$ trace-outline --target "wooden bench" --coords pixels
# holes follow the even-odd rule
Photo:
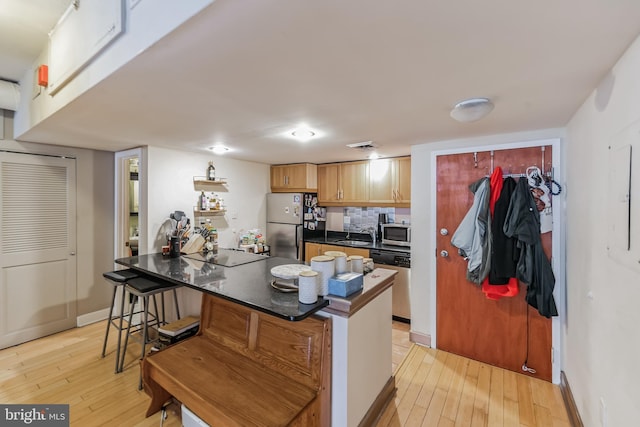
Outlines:
[[[146,416],[156,413],[172,396],[211,426],[269,426],[330,426],[331,419],[331,319],[314,316],[295,322],[278,318],[208,294],[203,294],[200,330],[197,335],[146,357],[141,364],[145,391],[152,397]]]

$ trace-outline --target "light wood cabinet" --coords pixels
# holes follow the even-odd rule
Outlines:
[[[396,171],[396,195],[395,199],[396,203],[405,203],[410,204],[411,200],[411,157],[405,157],[401,158],[397,158],[396,161],[397,166]]]
[[[322,246],[324,245],[317,243],[311,243],[307,242],[306,244],[305,242],[305,263],[310,266],[311,259],[315,256],[321,255],[323,253],[322,250]]]
[[[299,164],[275,165],[271,166],[271,192],[316,192],[318,187],[317,184],[317,166],[314,164],[305,163]]]
[[[410,204],[411,198],[411,157],[401,157],[403,158],[382,159],[370,161],[369,170],[369,202],[383,204]]]
[[[385,206],[410,207],[411,197],[411,156],[369,161],[323,164],[317,166],[318,175],[318,200],[320,205],[327,206]]]
[[[366,203],[368,200],[369,189],[367,184],[369,176],[369,169],[368,162],[349,162],[347,163],[326,164],[318,166],[318,198],[319,204],[327,206],[348,204],[350,205]]]
[[[347,256],[358,255],[368,258],[370,254],[369,249],[349,247],[335,245],[306,242],[305,245],[305,263],[310,265],[311,259],[315,256],[322,255],[328,251],[339,251],[343,252],[347,254]]]

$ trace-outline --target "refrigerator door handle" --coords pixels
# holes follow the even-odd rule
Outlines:
[[[302,225],[296,225],[295,230],[295,234],[296,250],[297,258],[298,260],[302,260],[302,240],[303,236]]]

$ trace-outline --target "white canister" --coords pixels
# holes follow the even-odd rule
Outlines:
[[[311,270],[318,272],[318,289],[317,294],[323,296],[328,295],[328,283],[330,278],[334,276],[335,272],[335,258],[331,256],[322,255],[311,258]]]
[[[318,272],[309,270],[307,271],[301,271],[298,278],[298,298],[300,303],[307,304],[312,304],[317,301],[318,279],[319,275]]]
[[[323,255],[335,257],[341,256],[345,256],[346,258],[347,254],[345,252],[339,251],[326,251]]]
[[[353,255],[349,258],[351,258],[351,271],[355,273],[359,273],[362,274],[363,272],[363,261],[364,257],[359,255]]]
[[[335,274],[340,274],[348,272],[347,267],[347,259],[346,255],[338,255],[340,256],[335,256]]]

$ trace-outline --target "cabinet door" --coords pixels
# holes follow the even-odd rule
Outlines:
[[[372,160],[369,165],[369,201],[375,203],[394,203],[395,187],[395,181],[394,177],[396,160],[392,159],[379,159],[377,160]]]
[[[286,172],[287,180],[286,178],[287,186],[291,191],[312,192],[317,191],[317,166],[314,164],[304,163],[306,164],[296,164],[288,165]]]
[[[368,162],[353,162],[340,164],[340,176],[339,185],[341,192],[340,202],[349,203],[368,202],[369,190],[368,182],[369,174],[369,167]]]
[[[339,202],[339,190],[338,181],[340,166],[339,164],[326,164],[324,165],[318,165],[317,169],[318,189],[318,199],[320,206],[324,203],[334,203]]]
[[[410,156],[405,158],[401,158],[395,159],[396,172],[394,174],[396,179],[395,188],[395,201],[398,203],[410,203],[411,199],[411,160]]]
[[[343,252],[347,253],[347,256],[357,255],[362,256],[367,259],[370,255],[369,249],[360,248],[344,247],[343,248]]]
[[[279,189],[286,189],[287,185],[286,184],[286,166],[282,166],[278,165],[279,166],[271,166],[271,187],[272,191]]]
[[[305,245],[305,263],[309,265],[310,265],[311,259],[315,256],[321,255],[323,253],[322,251],[322,247],[323,245],[316,243],[311,243],[307,242]]]

